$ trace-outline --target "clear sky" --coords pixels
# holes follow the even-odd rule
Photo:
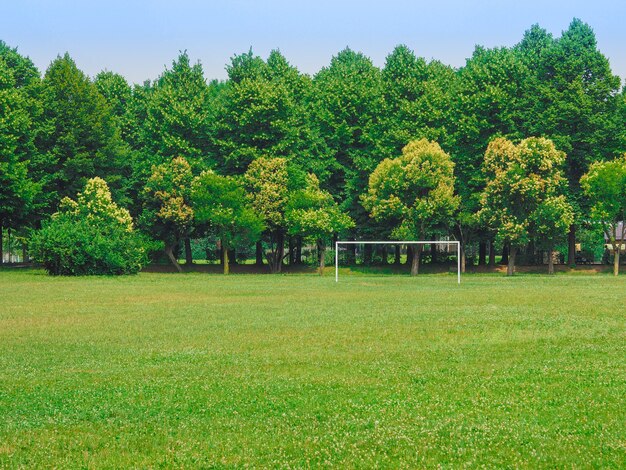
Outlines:
[[[180,0],[0,0],[0,38],[26,55],[43,71],[58,54],[69,52],[81,69],[92,76],[104,69],[120,73],[133,83],[156,78],[181,50],[187,50],[192,60],[201,62],[207,78],[225,79],[225,65],[233,55],[250,49],[264,57],[274,48],[280,49],[291,63],[304,72],[312,74],[329,63],[331,57],[347,46],[365,53],[379,66],[383,66],[385,57],[397,44],[404,43],[429,60],[434,58],[456,67],[463,65],[477,44],[489,47],[514,45],[531,25],[537,23],[558,36],[576,16],[594,27],[600,49],[610,60],[614,73],[626,78],[626,0],[519,0],[515,1],[479,0],[472,1],[450,0],[382,0],[378,1],[362,0],[224,0],[220,1]]]

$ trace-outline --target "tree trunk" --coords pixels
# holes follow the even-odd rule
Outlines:
[[[509,258],[509,250],[508,246],[504,245],[502,251],[501,264],[508,264]]]
[[[174,245],[168,245],[164,250],[167,256],[170,260],[179,273],[181,273],[182,269],[173,253]]]
[[[0,219],[0,264],[3,264],[4,262],[3,242],[3,221],[4,220]]]
[[[572,267],[576,265],[576,229],[575,225],[571,225],[568,236],[568,265]]]
[[[22,243],[22,261],[23,263],[27,263],[28,262],[28,258],[27,247],[26,243]]]
[[[511,246],[509,251],[507,267],[507,276],[513,276],[515,269],[515,259],[517,251],[517,247]]]
[[[288,240],[288,265],[292,267],[295,263],[295,248],[294,237],[290,236]]]
[[[223,273],[224,275],[228,275],[230,271],[229,262],[229,250],[223,242],[222,243],[223,263]]]
[[[193,257],[190,239],[188,236],[184,241],[185,253],[185,265],[189,265],[193,264]]]
[[[412,263],[413,257],[414,249],[413,245],[407,245],[407,256],[406,263],[407,265]],[[415,246],[419,246],[421,245],[417,245]]]
[[[412,253],[411,272],[411,276],[415,276],[418,275],[419,271],[420,258],[422,249],[422,245],[417,245],[413,248]]]
[[[480,243],[479,241],[479,250],[478,265],[483,267],[486,263],[486,243],[485,241],[481,241]]]
[[[366,267],[372,264],[372,245],[370,244],[365,244],[364,247],[364,259],[363,263]]]
[[[238,264],[236,256],[236,250],[233,248],[229,248],[229,263],[233,265],[234,265]]]
[[[298,237],[296,241],[295,263],[296,265],[300,265],[302,262],[302,238]]]
[[[8,257],[8,261],[9,265],[12,261],[11,258],[12,257],[11,244],[11,227],[8,227],[7,232],[7,247]]]
[[[619,273],[619,266],[621,242],[620,244],[615,243],[617,244],[614,244],[614,260],[613,273],[616,277]]]
[[[263,252],[262,241],[258,241],[256,242],[255,253],[256,260],[255,262],[256,266],[263,266]]]
[[[267,255],[267,258],[271,274],[280,273],[282,268],[282,262],[284,255],[284,233],[279,233],[274,235],[275,244],[272,251]]]
[[[491,267],[495,267],[496,263],[496,258],[495,245],[494,240],[489,240],[489,266]]]
[[[553,248],[551,245],[548,250],[548,272],[549,276],[554,274],[554,267],[553,252]]]
[[[383,266],[387,265],[388,263],[388,245],[383,245],[381,249],[381,261]]]
[[[396,265],[400,265],[401,263],[401,245],[397,244],[399,245],[395,245],[395,255],[394,264]]]
[[[325,253],[326,247],[324,242],[320,240],[318,240],[317,245],[318,245],[319,267],[319,275],[322,276],[324,271],[325,265]]]

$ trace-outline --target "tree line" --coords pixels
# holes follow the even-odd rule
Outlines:
[[[364,54],[345,48],[313,77],[300,72],[276,49],[265,60],[250,51],[233,57],[227,67],[228,80],[206,82],[202,68],[184,52],[155,80],[131,86],[121,75],[105,70],[92,79],[79,70],[69,54],[57,57],[43,74],[15,49],[0,41],[0,238],[11,231],[28,243],[34,230],[45,229],[56,219],[80,217],[78,194],[86,201],[110,201],[117,208],[126,208],[135,227],[160,245],[175,266],[179,248],[190,258],[190,239],[210,233],[219,238],[227,270],[230,250],[255,244],[255,259],[277,273],[285,260],[297,262],[303,239],[314,242],[322,253],[336,234],[357,240],[388,239],[393,235],[416,239],[451,234],[460,240],[465,251],[477,246],[479,264],[487,263],[486,253],[501,247],[513,267],[517,253],[529,244],[550,251],[567,237],[569,265],[575,263],[576,230],[595,218],[616,244],[617,222],[624,219],[622,155],[626,149],[626,95],[607,58],[598,50],[593,28],[576,18],[558,38],[533,25],[515,46],[490,49],[478,46],[462,68],[455,69],[436,60],[426,61],[404,45],[396,46],[380,69]],[[411,253],[414,273],[418,270],[420,253]]]

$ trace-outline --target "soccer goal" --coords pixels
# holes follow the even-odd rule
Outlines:
[[[445,247],[445,251],[450,252],[450,248],[455,248],[457,277],[457,283],[461,284],[461,271],[460,242],[453,240],[428,240],[424,241],[335,241],[335,281],[339,282],[339,261],[341,249],[343,246],[345,251],[349,246],[353,246],[352,255],[354,257],[358,247],[370,252],[371,257],[371,249],[367,250],[367,246],[370,245],[385,247],[389,245],[396,245],[396,262],[400,259],[400,250],[402,246],[421,245],[427,245],[431,247],[436,254],[438,247]],[[384,258],[388,257],[386,248],[384,254]]]

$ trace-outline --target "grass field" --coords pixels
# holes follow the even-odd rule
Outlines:
[[[336,286],[331,276],[299,275],[222,276],[193,273],[184,275],[147,273],[125,278],[51,278],[39,271],[0,271],[0,467],[221,467],[225,466],[300,467],[335,466],[362,467],[470,466],[543,467],[626,467],[626,276],[588,275],[521,275],[510,279],[499,275],[467,275],[459,288],[454,275],[392,276],[344,276]]]

